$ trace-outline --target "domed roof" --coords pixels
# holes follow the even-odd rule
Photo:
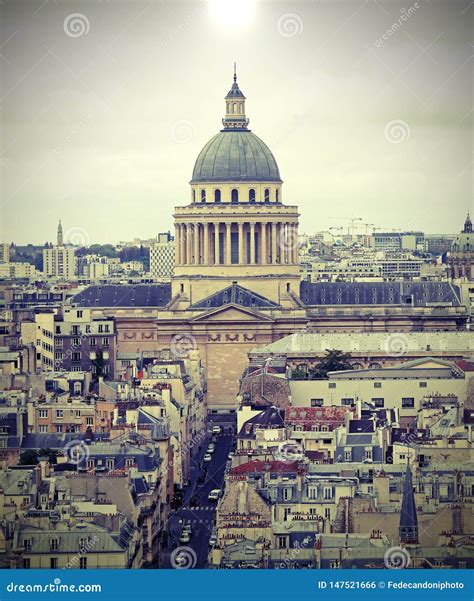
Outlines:
[[[238,181],[242,182],[249,181],[276,182],[281,183],[280,173],[275,158],[266,144],[257,136],[247,129],[236,130],[226,129],[214,136],[204,147],[199,154],[194,167],[191,183],[206,182]]]
[[[460,234],[455,237],[452,244],[452,252],[469,252],[474,250],[474,234],[472,230],[472,222],[468,213],[464,226],[464,228]]]

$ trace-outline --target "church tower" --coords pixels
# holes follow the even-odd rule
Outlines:
[[[401,508],[399,530],[399,539],[401,544],[418,544],[418,525],[416,507],[414,495],[411,469],[409,460],[408,459],[403,488],[402,506]]]
[[[190,205],[175,208],[175,222],[176,265],[173,281],[173,297],[179,298],[177,306],[183,308],[205,298],[235,283],[284,306],[293,306],[299,291],[298,230],[298,207],[283,204],[282,183],[277,162],[267,145],[248,128],[245,105],[246,98],[240,89],[234,67],[233,83],[225,99],[225,115],[222,121],[223,127],[203,148],[197,158],[190,183],[191,189]]]
[[[59,220],[59,222],[57,230],[57,246],[63,246],[63,230],[61,222],[61,220]]]

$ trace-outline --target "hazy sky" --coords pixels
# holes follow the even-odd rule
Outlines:
[[[313,0],[285,2],[238,0],[210,3],[149,0],[3,0],[1,41],[2,203],[0,239],[21,243],[54,240],[59,216],[72,241],[108,242],[151,237],[172,227],[173,207],[190,202],[189,184],[194,162],[202,146],[221,128],[225,95],[231,85],[233,61],[237,60],[239,83],[246,96],[250,128],[273,149],[284,182],[283,201],[301,207],[301,231],[309,232],[348,224],[347,218],[358,217],[383,229],[417,228],[430,232],[458,232],[472,203],[472,52],[471,39],[474,5],[470,0]],[[230,18],[228,5],[238,18]]]

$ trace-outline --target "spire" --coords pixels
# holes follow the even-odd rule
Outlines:
[[[57,232],[57,246],[63,246],[63,231],[61,221],[60,219],[59,222]]]
[[[237,81],[236,64],[234,61],[234,68],[233,83],[225,98],[226,106],[226,111],[225,116],[222,122],[224,126],[224,131],[235,129],[247,129],[249,120],[245,117],[245,102],[246,98],[240,89]]]
[[[467,216],[464,224],[464,228],[463,233],[472,233],[472,223],[469,212],[468,211]]]
[[[414,495],[411,470],[409,458],[408,457],[407,467],[404,480],[403,491],[402,504],[400,516],[399,535],[400,543],[411,544],[418,544],[418,528],[417,515]]]

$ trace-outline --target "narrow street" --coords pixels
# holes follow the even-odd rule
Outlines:
[[[184,490],[184,505],[170,516],[168,524],[168,548],[162,553],[161,568],[173,568],[171,561],[171,554],[177,547],[190,547],[196,554],[195,568],[202,568],[206,566],[209,549],[209,540],[215,521],[215,514],[217,502],[208,500],[208,495],[212,489],[223,489],[226,465],[234,436],[226,432],[215,436],[215,449],[210,462],[202,462],[208,443],[203,444],[199,456],[195,458],[194,466],[191,470],[191,485]],[[179,540],[184,524],[190,524],[192,533],[189,543],[180,543]],[[212,441],[210,436],[208,442]]]

